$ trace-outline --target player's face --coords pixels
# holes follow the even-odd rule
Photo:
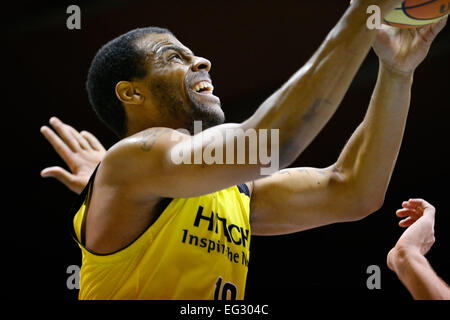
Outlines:
[[[194,55],[192,51],[179,42],[174,36],[167,34],[150,34],[140,43],[148,54],[147,65],[148,70],[146,79],[153,104],[158,108],[160,112],[168,117],[182,119],[186,129],[192,129],[194,120],[201,120],[203,129],[225,122],[224,115],[219,98],[213,94],[212,82],[209,73],[212,64],[206,59]]]

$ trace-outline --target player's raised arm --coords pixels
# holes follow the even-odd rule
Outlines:
[[[193,136],[180,134],[171,129],[157,128],[147,129],[121,141],[108,152],[98,172],[104,177],[101,181],[123,186],[132,185],[136,195],[142,190],[144,199],[150,194],[168,197],[188,197],[213,192],[235,184],[241,183],[262,177],[261,170],[264,166],[259,156],[256,164],[240,164],[235,161],[231,164],[223,165],[219,163],[207,164],[204,158],[200,164],[175,164],[172,156],[177,152],[189,150],[204,155],[208,148],[221,151],[225,160],[227,156],[227,148],[234,142],[234,138],[228,138],[227,131],[236,131],[238,136],[255,129],[259,146],[260,129],[268,130],[275,129],[279,130],[279,167],[285,167],[292,163],[318,133],[335,112],[359,67],[369,50],[376,33],[367,29],[366,24],[367,15],[366,10],[370,1],[355,1],[348,9],[307,64],[292,76],[290,80],[271,96],[260,106],[252,117],[240,124],[226,124],[213,127]],[[211,66],[208,60],[195,56],[175,39],[168,37],[162,41],[144,42],[144,46],[151,48],[172,48],[178,46],[176,53],[168,56],[169,61],[176,61],[177,67],[181,70],[188,68],[199,74],[207,74]],[[145,91],[138,81],[132,83],[123,81],[116,86],[116,94],[124,104],[126,110],[136,109],[146,104]],[[168,67],[158,64],[158,49],[150,58],[153,63],[153,82],[159,76],[167,73]],[[374,1],[380,5],[384,14],[401,1]],[[246,143],[245,158],[249,159],[256,150]],[[207,136],[219,137],[212,146]],[[163,47],[165,42],[171,42],[171,46]]]
[[[288,169],[269,177],[255,181],[252,202],[252,229],[254,234],[275,234],[295,232],[331,223],[358,220],[379,209],[382,205],[403,137],[410,101],[413,72],[426,56],[433,40],[446,24],[446,19],[432,25],[415,30],[403,30],[387,27],[380,31],[374,46],[380,60],[380,66],[377,84],[364,120],[353,134],[341,153],[336,163],[325,169],[302,168]]]
[[[250,119],[244,124],[256,128],[280,128],[280,146],[289,146],[280,150],[281,159],[283,164],[288,164],[295,159],[306,148],[335,112],[342,100],[363,60],[366,56],[377,33],[377,30],[369,30],[366,26],[368,16],[366,12],[369,5],[379,5],[384,15],[402,1],[359,1],[355,0],[310,60],[287,81],[281,88],[268,98]],[[291,41],[300,41],[301,37],[297,40],[294,35]]]

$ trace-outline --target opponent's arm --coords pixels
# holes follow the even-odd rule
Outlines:
[[[396,248],[391,257],[391,269],[396,273],[400,280],[408,290],[414,299],[423,300],[450,300],[450,288],[437,274],[424,256],[415,251]]]
[[[294,161],[330,118],[341,101],[357,70],[370,48],[377,31],[366,29],[367,9],[368,4],[379,4],[384,14],[391,10],[400,0],[373,1],[359,0],[350,7],[311,59],[281,88],[268,98],[248,120],[240,124],[227,124],[211,128],[194,136],[184,135],[170,129],[153,128],[121,141],[108,152],[98,172],[105,171],[110,180],[103,182],[129,187],[134,186],[132,194],[141,197],[148,198],[149,194],[167,197],[189,197],[209,193],[236,184],[260,178],[263,165],[259,158],[257,164],[235,165],[210,164],[176,165],[171,160],[174,150],[191,150],[195,154],[204,154],[206,149],[222,150],[226,160],[226,147],[234,143],[234,139],[227,139],[226,131],[232,129],[236,132],[245,132],[249,129],[255,129],[258,134],[258,129],[279,129],[279,159],[281,167],[285,167]],[[222,136],[223,140],[212,144],[204,142],[207,135]],[[248,160],[251,149],[247,144],[245,153]],[[124,176],[116,171],[119,167]],[[140,195],[138,190],[143,190],[144,194]]]
[[[336,163],[322,170],[308,168],[286,169],[275,175],[255,181],[251,204],[252,216],[252,234],[278,234],[295,232],[331,223],[357,220],[379,209],[383,203],[385,194],[396,160],[402,139],[410,102],[410,93],[414,70],[425,57],[434,38],[445,25],[445,20],[431,26],[413,31],[396,29],[387,27],[381,31],[374,45],[375,50],[380,58],[380,67],[378,79],[366,116],[343,149]]]
[[[390,269],[396,273],[400,280],[410,292],[414,299],[450,299],[450,288],[435,272],[429,263],[425,256],[435,241],[434,234],[435,208],[427,202],[421,199],[411,199],[402,203],[402,209],[396,211],[396,215],[404,219],[400,221],[399,225],[407,228],[387,257],[387,263]]]

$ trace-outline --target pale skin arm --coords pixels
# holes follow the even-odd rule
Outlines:
[[[396,210],[397,217],[405,218],[398,223],[402,227],[407,227],[406,231],[402,235],[395,246],[389,253],[387,257],[387,263],[390,269],[396,273],[400,280],[410,292],[414,299],[429,300],[450,300],[450,288],[435,272],[424,255],[429,251],[435,240],[434,235],[435,209],[432,205],[422,199],[411,199],[402,203],[402,209]]]
[[[380,58],[380,67],[377,84],[364,120],[354,133],[342,151],[336,163],[325,169],[303,168],[286,169],[270,177],[255,181],[251,205],[252,211],[252,233],[263,235],[282,234],[296,232],[332,223],[359,220],[381,207],[398,154],[404,132],[410,101],[410,94],[414,70],[425,57],[433,40],[445,24],[444,20],[431,26],[416,31],[395,29],[388,27],[381,30],[374,45],[375,50]]]

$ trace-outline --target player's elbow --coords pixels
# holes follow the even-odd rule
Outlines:
[[[356,196],[350,197],[350,201],[354,202],[347,205],[342,211],[343,218],[342,221],[347,222],[359,221],[376,212],[382,207],[383,201],[379,200],[367,199]]]
[[[361,219],[366,217],[373,213],[374,213],[380,210],[384,204],[386,192],[386,187],[378,185],[374,185],[366,183],[359,187],[359,192],[358,196],[360,200],[361,205],[361,210],[360,215]]]
[[[365,198],[361,198],[360,201],[359,209],[356,215],[356,220],[360,220],[376,212],[382,208],[384,201],[384,197],[373,197],[369,195],[367,195],[363,197]]]
[[[384,203],[385,197],[385,193],[380,193],[374,192],[371,188],[367,188],[356,181],[351,179],[343,179],[341,196],[344,200],[343,203],[345,204],[343,210],[346,220],[347,221],[358,221],[381,209]]]

